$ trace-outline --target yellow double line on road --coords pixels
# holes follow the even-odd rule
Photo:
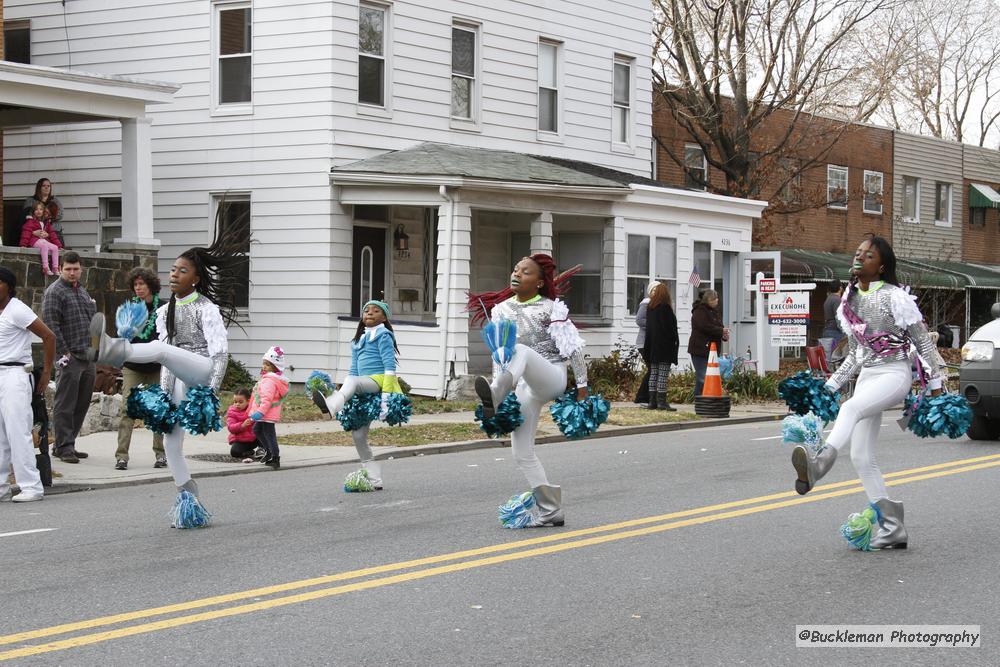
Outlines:
[[[799,496],[793,492],[785,492],[577,530],[554,533],[539,537],[345,572],[223,595],[48,627],[0,637],[0,646],[19,643],[232,603],[267,596],[277,597],[105,630],[44,643],[14,648],[0,653],[0,661],[75,648],[126,637],[311,601],[352,592],[382,587],[405,582],[627,539],[858,493],[863,490],[857,480],[817,486],[809,496]],[[885,475],[889,486],[931,479],[1000,466],[1000,453],[910,469]],[[314,587],[359,579],[350,583],[321,588]],[[276,595],[308,588],[316,589],[290,595]]]

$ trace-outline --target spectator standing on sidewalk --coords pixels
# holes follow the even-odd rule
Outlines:
[[[647,288],[646,297],[639,302],[635,318],[638,329],[636,340],[636,346],[647,368],[636,395],[634,402],[640,404],[645,404],[649,402],[649,394],[648,390],[650,375],[649,362],[645,352],[645,345],[647,318],[647,310],[652,293],[656,286],[660,284],[658,281],[652,281]]]
[[[722,352],[722,340],[728,340],[729,332],[728,328],[724,327],[718,308],[719,304],[719,297],[717,291],[710,289],[706,289],[701,294],[698,300],[694,303],[691,318],[691,332],[688,345],[688,352],[690,356],[696,373],[695,396],[700,396],[704,383],[711,343],[715,343],[717,352]]]
[[[122,417],[119,425],[115,469],[126,470],[129,462],[129,450],[135,422],[125,413],[124,406],[133,388],[139,385],[155,385],[160,383],[161,365],[156,363],[125,362],[123,368],[123,383],[122,390],[123,406]],[[132,300],[146,305],[148,315],[146,324],[130,342],[134,343],[146,343],[157,339],[156,324],[156,312],[160,304],[159,294],[161,287],[160,279],[150,270],[140,267],[129,273],[128,282],[134,295]],[[166,468],[167,464],[163,443],[163,435],[158,433],[153,435],[154,468]]]
[[[669,377],[672,365],[678,363],[679,341],[677,319],[672,307],[670,291],[667,285],[658,283],[651,291],[651,298],[648,305],[644,355],[650,370],[648,408],[670,411],[677,411],[670,406],[667,394]]]
[[[59,278],[46,289],[43,299],[43,320],[56,336],[56,352],[59,357],[53,413],[55,436],[53,455],[65,463],[78,463],[80,458],[87,458],[88,454],[77,450],[75,442],[86,416],[91,400],[96,374],[95,362],[88,358],[87,350],[90,345],[89,324],[96,311],[96,303],[80,283],[82,271],[81,258],[76,252],[71,251],[64,254],[61,259]]]
[[[842,299],[843,289],[843,285],[840,280],[834,279],[828,285],[828,295],[823,305],[824,315],[824,329],[821,337],[831,340],[829,348],[824,350],[828,357],[831,356],[833,350],[846,335],[840,328],[837,318],[837,312]]]
[[[13,273],[4,267],[0,267],[0,501],[30,502],[44,499],[44,490],[36,464],[31,432],[33,417],[31,406],[31,351],[32,333],[43,340],[44,364],[36,392],[43,393],[49,381],[55,355],[55,336],[26,304],[16,298],[16,279]],[[15,480],[20,488],[20,493],[12,498],[6,472],[13,463]]]

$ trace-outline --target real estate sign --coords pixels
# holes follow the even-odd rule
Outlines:
[[[807,342],[807,327],[809,323],[809,292],[778,292],[769,296],[767,302],[768,321],[770,330],[771,346],[805,346]]]

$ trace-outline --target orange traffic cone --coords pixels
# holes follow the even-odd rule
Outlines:
[[[705,377],[701,396],[708,397],[723,397],[722,380],[718,360],[716,344],[713,342],[710,347],[710,352],[707,365],[707,369]]]

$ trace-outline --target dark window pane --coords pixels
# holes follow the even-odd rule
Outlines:
[[[472,118],[471,99],[471,92],[472,80],[453,75],[452,80],[452,115],[457,117],[468,118]]]
[[[251,49],[251,10],[247,8],[220,11],[220,32],[219,39],[220,55],[226,55],[250,53]]]
[[[543,131],[554,132],[558,132],[558,94],[556,90],[541,88],[539,91],[539,130]]]
[[[627,309],[630,314],[635,314],[641,301],[646,297],[646,289],[649,283],[648,278],[627,278]]]
[[[30,64],[30,29],[26,27],[16,27],[4,29],[4,60],[11,62],[26,64]]]
[[[649,275],[649,263],[650,237],[643,235],[633,235],[631,234],[627,236],[627,273],[631,275],[641,274],[647,276]]]
[[[571,288],[563,297],[572,315],[588,315],[599,316],[601,312],[601,279],[599,275],[578,275],[571,279]]]
[[[251,101],[251,56],[228,58],[220,60],[220,103],[238,103]]]
[[[384,67],[384,61],[378,58],[373,58],[362,55],[359,59],[359,82],[358,86],[360,102],[381,106],[384,104],[384,81],[383,77]]]
[[[383,55],[384,27],[384,12],[378,9],[366,7],[362,7],[360,11],[359,45],[361,52],[379,56]]]
[[[241,248],[249,254],[250,248],[251,224],[251,205],[249,200],[224,200],[219,202],[219,212],[222,228],[233,232],[239,240]],[[237,275],[236,285],[233,291],[234,303],[239,307],[245,308],[249,306],[250,269],[248,261],[233,269]]]
[[[614,103],[623,106],[628,106],[630,103],[630,65],[619,63],[614,64]]]
[[[475,33],[469,30],[453,28],[452,39],[453,39],[452,50],[452,66],[453,72],[465,75],[471,77],[475,77]]]

